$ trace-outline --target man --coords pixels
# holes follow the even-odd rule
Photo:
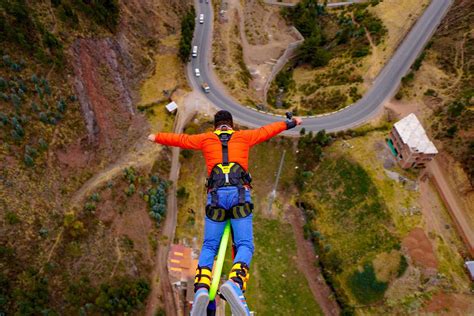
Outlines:
[[[252,224],[252,214],[253,206],[250,195],[250,175],[248,171],[248,157],[250,148],[286,130],[301,124],[301,118],[294,118],[290,121],[273,123],[254,130],[234,131],[233,126],[233,119],[230,112],[222,110],[216,113],[214,119],[215,131],[194,135],[167,133],[152,134],[148,136],[149,140],[160,144],[202,151],[206,162],[208,175],[207,186],[208,192],[206,209],[204,239],[195,278],[195,294],[191,316],[205,316],[209,298],[209,292],[211,281],[211,273],[214,261],[227,220],[230,219],[233,232],[233,239],[236,251],[233,266],[230,273],[228,281],[221,286],[220,291],[230,305],[233,315],[249,315],[249,310],[243,294],[249,277],[249,268],[254,250]]]

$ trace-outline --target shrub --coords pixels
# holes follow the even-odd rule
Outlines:
[[[426,56],[426,52],[424,50],[420,55],[415,61],[411,68],[415,71],[418,71],[421,67],[423,61]]]
[[[26,154],[24,156],[24,161],[25,165],[29,167],[33,167],[35,163],[34,164],[34,160],[30,155]]]
[[[0,112],[0,122],[3,123],[1,124],[6,126],[9,122],[8,116],[3,113]]]
[[[425,96],[429,96],[436,97],[438,96],[437,92],[433,89],[427,89],[424,94]]]
[[[16,213],[15,213],[11,211],[7,211],[5,215],[5,219],[8,224],[12,225],[17,224],[21,222],[19,218]]]
[[[364,47],[359,47],[355,49],[352,53],[352,57],[358,58],[366,56],[370,53],[370,48],[367,46],[362,46]]]
[[[415,75],[413,71],[410,71],[408,74],[403,77],[402,77],[401,81],[403,85],[407,85],[413,81]]]
[[[397,273],[397,277],[401,277],[404,274],[408,267],[408,263],[406,257],[403,255],[400,256],[400,260],[399,267]]]
[[[96,192],[97,193],[93,193],[89,198],[91,201],[98,202],[100,201],[100,194]]]
[[[73,1],[72,4],[79,10],[85,14],[97,24],[104,27],[108,28],[110,31],[114,32],[118,24],[119,20],[120,13],[118,0],[90,0],[86,1]]]
[[[134,184],[132,183],[130,183],[129,187],[125,190],[126,195],[130,197],[132,195],[136,192],[136,188]]]
[[[356,270],[353,274],[348,277],[348,284],[351,291],[354,296],[360,303],[367,304],[373,303],[378,301],[382,299],[384,294],[388,287],[388,283],[377,281],[375,273],[372,263],[368,263],[364,265],[363,271]]]
[[[403,97],[403,91],[400,89],[395,95],[395,99],[397,100],[401,100]]]
[[[38,154],[37,150],[34,148],[28,145],[26,145],[25,148],[25,153],[30,156],[34,158],[36,158]]]
[[[453,138],[455,134],[456,134],[458,130],[458,126],[455,124],[451,126],[446,130],[446,136],[450,138]]]
[[[126,278],[121,279],[117,279],[113,284],[102,284],[99,290],[94,303],[99,312],[106,314],[117,314],[122,313],[129,314],[134,308],[141,307],[150,292],[149,284],[144,280],[133,280]]]
[[[44,151],[48,149],[49,146],[47,142],[42,138],[40,138],[38,144],[39,142],[39,147],[40,151]]]
[[[42,276],[35,270],[30,269],[20,274],[19,278],[21,281],[18,287],[13,290],[13,301],[15,301],[17,313],[20,315],[45,315],[56,314],[52,310],[48,308],[50,302],[48,280]]]
[[[94,213],[96,209],[96,205],[93,203],[89,202],[85,204],[84,209],[85,211],[90,213]]]
[[[61,100],[58,101],[56,107],[59,112],[64,113],[66,109],[66,105],[65,101],[61,99]]]
[[[180,187],[177,191],[177,195],[178,199],[185,199],[189,197],[189,193],[187,191],[185,187]]]

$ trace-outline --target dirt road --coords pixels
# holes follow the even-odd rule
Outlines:
[[[151,292],[146,309],[146,315],[151,316],[155,315],[159,296],[163,300],[165,312],[167,316],[172,316],[177,315],[178,307],[168,273],[167,263],[170,246],[174,239],[176,227],[178,210],[177,205],[176,193],[180,167],[179,160],[180,149],[173,147],[172,152],[171,168],[169,179],[172,183],[171,187],[168,189],[167,208],[167,214],[164,222],[162,226],[161,239],[155,255],[155,260],[154,267],[151,278]],[[175,120],[174,132],[179,133],[183,131],[185,125],[192,117],[196,108],[190,107],[183,107],[182,112],[178,112],[178,115]],[[188,100],[193,97],[189,96]]]
[[[303,231],[304,220],[300,210],[298,208],[291,206],[287,216],[292,226],[297,244],[298,268],[305,276],[315,299],[323,311],[325,315],[340,315],[340,309],[333,297],[332,292],[326,283],[322,275],[320,270],[317,266],[315,254],[311,242],[305,239]]]
[[[470,254],[474,257],[474,228],[468,217],[467,217],[463,208],[463,204],[457,199],[456,195],[447,180],[447,176],[437,160],[435,159],[428,164],[427,170],[440,195],[455,223],[461,236],[467,247]]]

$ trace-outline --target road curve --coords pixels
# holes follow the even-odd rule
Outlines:
[[[385,66],[379,74],[372,86],[362,98],[356,103],[336,112],[304,118],[303,127],[308,131],[318,131],[324,129],[329,132],[333,132],[350,128],[360,125],[374,117],[385,101],[393,97],[399,86],[401,78],[406,74],[413,63],[433,34],[454,0],[433,0],[412,28],[389,62]],[[212,46],[213,14],[212,4],[195,0],[196,15],[204,14],[204,23],[200,24],[197,18],[194,35],[193,45],[198,46],[198,56],[190,61],[187,66],[187,74],[192,87],[199,90],[208,99],[219,108],[230,111],[234,115],[234,120],[246,126],[257,127],[273,122],[282,120],[281,116],[263,112],[240,104],[227,94],[226,90],[216,76],[209,62],[212,58],[211,52]],[[200,87],[202,82],[207,82],[210,87],[210,93],[204,93]],[[284,132],[288,135],[299,135],[300,126],[292,130]],[[199,68],[201,77],[195,77],[194,68]]]

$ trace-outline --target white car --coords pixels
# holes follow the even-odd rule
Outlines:
[[[199,17],[199,23],[202,24],[204,23],[204,14],[200,14]]]
[[[193,46],[192,55],[192,57],[197,57],[198,50],[198,46]]]
[[[200,77],[200,72],[198,68],[195,68],[195,75],[196,77]]]

